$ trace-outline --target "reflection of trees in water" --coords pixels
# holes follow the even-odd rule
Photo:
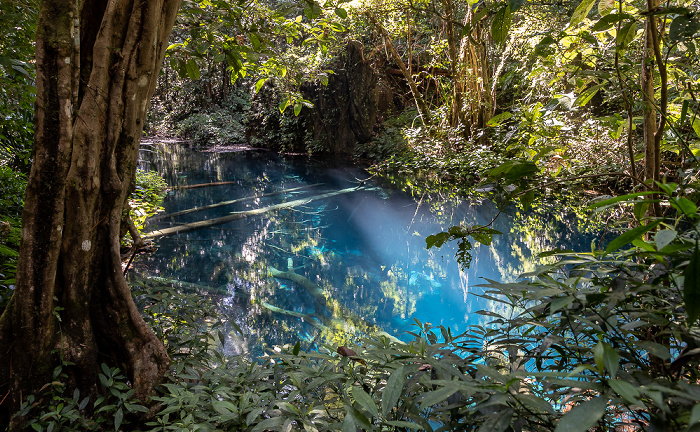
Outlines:
[[[410,209],[413,216],[402,228],[405,235],[401,242],[384,246],[397,249],[396,253],[377,256],[360,245],[334,241],[333,230],[349,228],[338,224],[348,216],[330,200],[192,232],[160,240],[160,249],[151,256],[143,257],[137,265],[142,272],[165,276],[212,287],[227,287],[229,294],[219,302],[230,318],[242,328],[243,336],[231,330],[227,341],[232,352],[259,352],[263,344],[293,343],[300,339],[304,348],[320,343],[343,341],[342,330],[357,335],[362,331],[345,325],[330,310],[322,310],[305,289],[290,281],[268,277],[270,267],[284,271],[292,269],[321,288],[333,310],[334,302],[390,332],[405,329],[427,301],[445,309],[463,310],[464,321],[447,323],[456,331],[465,331],[467,323],[478,323],[470,294],[482,292],[472,286],[481,282],[479,276],[486,269],[497,275],[492,277],[507,281],[534,267],[533,255],[555,247],[569,247],[579,237],[575,219],[563,211],[542,208],[534,213],[499,216],[494,227],[505,233],[495,237],[491,246],[475,246],[471,269],[453,272],[446,269],[457,266],[450,250],[425,250],[424,237],[456,224],[486,224],[498,213],[493,205],[465,206],[454,198],[426,195],[416,198]],[[222,199],[233,199],[303,185],[304,172],[276,158],[257,155],[242,155],[240,163],[229,163],[220,155],[170,149],[166,159],[153,164],[171,181],[192,184],[235,179],[241,179],[240,186],[176,191],[168,198],[175,201],[172,211],[219,201],[223,189],[236,195]],[[321,314],[330,319],[335,330],[327,334],[297,317],[271,312],[265,304],[296,313]],[[298,198],[297,193],[253,200],[225,211],[244,210]],[[200,220],[203,215],[186,215],[178,223]],[[390,197],[396,192],[381,190]],[[210,171],[202,173],[202,167],[210,167]],[[363,217],[353,211],[351,217]]]

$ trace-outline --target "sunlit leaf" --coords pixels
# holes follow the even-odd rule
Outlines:
[[[598,5],[598,12],[601,16],[605,16],[607,15],[615,9],[615,0],[599,0]]]
[[[583,0],[575,10],[571,18],[570,22],[570,26],[574,27],[586,18],[595,3],[596,0]]]
[[[496,13],[493,19],[491,27],[491,34],[493,39],[496,44],[504,43],[510,30],[511,22],[511,10],[509,5],[504,4]]]
[[[631,21],[621,28],[617,35],[617,47],[618,51],[624,51],[627,47],[633,40],[636,33],[636,21]]]
[[[606,252],[610,253],[615,251],[621,247],[627,244],[640,237],[660,224],[660,221],[654,221],[647,225],[643,225],[627,231],[612,241],[608,245],[606,248]]]
[[[198,65],[194,59],[189,59],[186,64],[186,69],[188,77],[193,80],[198,80],[200,77],[200,70]]]

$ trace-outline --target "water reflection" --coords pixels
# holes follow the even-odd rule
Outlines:
[[[156,253],[141,256],[133,266],[137,273],[181,280],[224,293],[220,301],[230,320],[236,322],[244,331],[244,337],[230,331],[227,343],[229,351],[258,353],[263,344],[293,343],[300,339],[309,345],[322,342],[343,343],[343,332],[323,333],[323,326],[354,332],[352,325],[364,320],[377,325],[389,333],[403,339],[413,319],[449,326],[456,333],[484,318],[474,312],[493,307],[488,300],[470,294],[483,293],[477,285],[485,278],[507,281],[534,267],[533,255],[554,247],[584,250],[592,239],[577,232],[575,222],[568,213],[539,215],[501,214],[494,223],[494,228],[506,234],[495,238],[491,246],[475,246],[471,268],[462,271],[454,258],[455,245],[426,251],[424,238],[457,223],[489,223],[498,212],[490,203],[473,206],[466,203],[455,205],[445,201],[416,199],[371,180],[360,168],[301,157],[281,157],[271,153],[250,151],[234,153],[198,153],[179,147],[164,147],[157,152],[144,154],[144,168],[157,169],[171,186],[233,181],[224,185],[171,191],[164,203],[166,214],[223,201],[258,196],[235,204],[172,218],[159,218],[150,222],[147,230],[224,216],[231,212],[249,210],[347,188],[361,186],[358,190],[257,216],[158,239]],[[291,272],[305,279],[301,282],[269,275],[272,268],[284,272]],[[329,302],[321,305],[312,290],[318,289]],[[295,188],[288,193],[265,196],[260,195]],[[307,189],[297,188],[321,183]]]

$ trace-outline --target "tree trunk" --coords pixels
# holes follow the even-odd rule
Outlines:
[[[660,144],[663,134],[666,120],[665,116],[667,94],[666,71],[660,51],[660,45],[656,17],[653,13],[649,13],[646,18],[645,27],[644,52],[641,75],[641,84],[643,95],[643,131],[645,150],[645,179],[649,184],[650,188],[657,189],[655,182],[660,181]],[[657,125],[657,108],[655,96],[654,74],[653,72],[655,64],[658,65],[661,81],[661,115]],[[659,204],[655,203],[649,206],[650,216],[659,216],[661,212]],[[656,10],[659,6],[659,0],[646,0],[649,12]]]
[[[371,13],[367,13],[366,16],[375,27],[382,35],[388,48],[408,83],[415,101],[424,126],[428,126],[432,124],[432,120],[429,108],[402,59],[392,42],[391,37],[387,31],[375,18]]]
[[[165,348],[140,317],[121,271],[120,248],[120,228],[125,200],[132,184],[145,113],[181,0],[109,0],[44,0],[41,6],[36,40],[37,90],[34,161],[27,188],[16,290],[0,321],[0,392],[8,397],[3,405],[4,423],[26,397],[51,380],[54,367],[62,360],[75,363],[68,368],[69,384],[88,394],[96,395],[100,362],[125,367],[137,397],[146,398],[170,364]]]
[[[454,78],[455,92],[461,94],[462,114],[462,120],[465,127],[465,134],[470,137],[478,130],[483,128],[493,115],[494,103],[491,86],[492,82],[486,48],[486,32],[481,21],[474,21],[474,12],[469,9],[463,23],[470,26],[471,30],[469,34],[462,38],[459,57],[459,64],[460,68]],[[482,139],[486,140],[486,135],[482,135]]]
[[[450,64],[451,74],[453,78],[453,98],[450,110],[450,126],[455,127],[465,123],[463,108],[463,103],[462,86],[457,84],[456,80],[461,79],[461,72],[459,69],[459,60],[456,45],[453,20],[454,18],[454,9],[452,0],[442,0],[443,7],[445,11],[447,40],[450,59]]]

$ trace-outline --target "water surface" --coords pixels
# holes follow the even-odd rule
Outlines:
[[[236,211],[250,210],[350,188],[357,190],[297,206],[202,229],[159,238],[157,252],[141,256],[133,265],[137,273],[179,280],[225,292],[219,299],[229,320],[238,323],[246,336],[228,331],[227,351],[259,353],[262,346],[301,341],[310,348],[316,343],[343,342],[343,335],[329,336],[307,322],[314,313],[341,327],[345,314],[348,322],[359,317],[404,340],[414,319],[450,327],[455,334],[486,319],[476,311],[497,309],[490,301],[479,297],[484,278],[508,281],[534,268],[536,254],[556,247],[590,251],[591,236],[578,233],[581,222],[566,212],[524,215],[515,210],[500,214],[492,226],[503,233],[489,246],[475,246],[471,268],[461,269],[454,256],[455,244],[427,251],[424,238],[456,224],[487,224],[499,213],[493,204],[456,203],[410,196],[372,178],[359,167],[299,156],[280,156],[269,152],[247,151],[224,153],[200,153],[181,148],[168,147],[146,156],[151,161],[143,166],[160,172],[171,186],[221,182],[234,182],[218,186],[170,191],[164,202],[165,214],[228,200],[258,197],[235,204],[173,218],[159,218],[149,223],[148,230],[224,216]],[[321,307],[301,284],[269,275],[271,268],[300,274],[324,291],[326,297],[341,306]],[[260,195],[289,189],[298,190],[266,197]],[[267,305],[298,315],[272,312]]]

